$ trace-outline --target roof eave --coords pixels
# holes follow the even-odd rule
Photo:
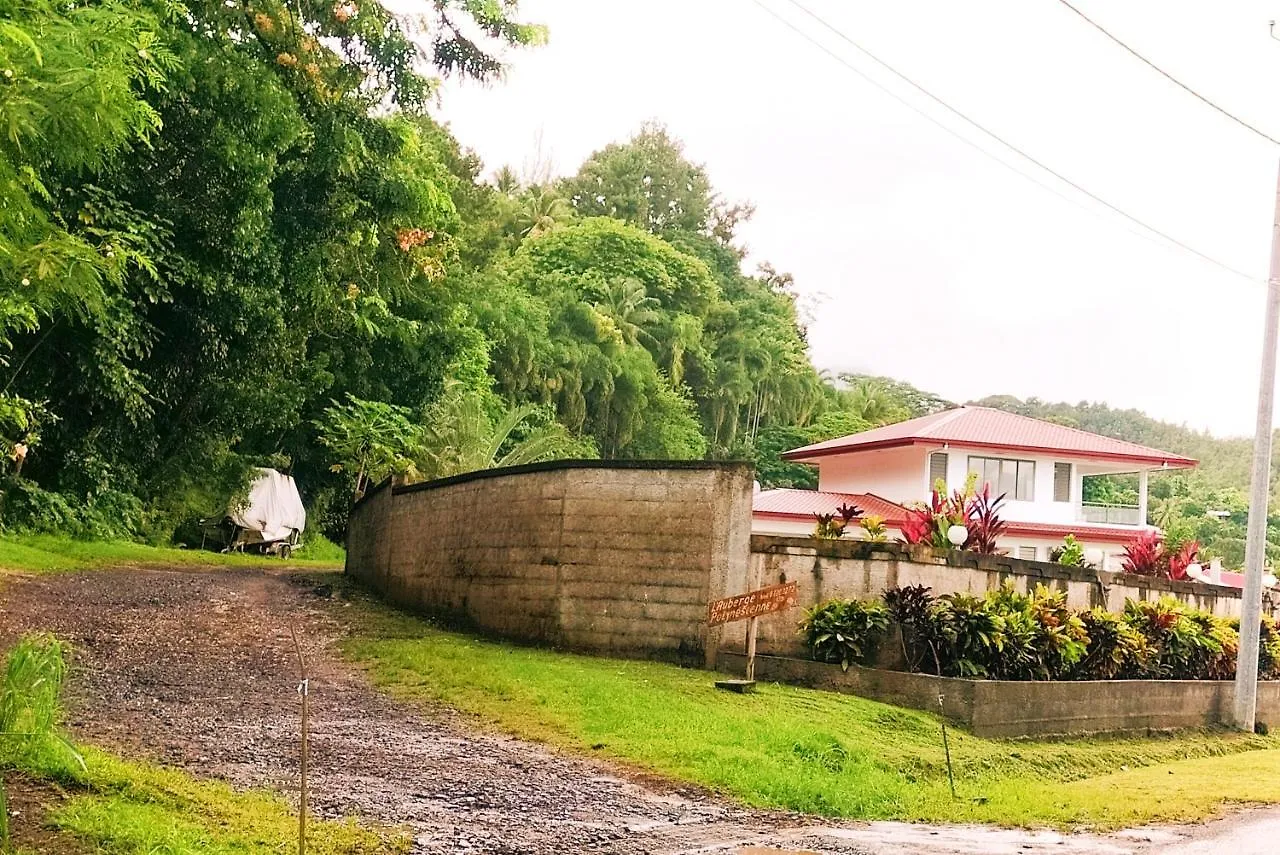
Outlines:
[[[781,459],[799,463],[816,463],[820,458],[843,454],[853,454],[882,449],[915,445],[948,446],[967,448],[987,448],[1024,453],[1105,461],[1144,464],[1152,468],[1184,469],[1198,467],[1199,460],[1173,455],[1145,455],[1079,451],[1066,449],[964,440],[942,440],[916,437],[887,440],[855,445],[808,450],[804,448],[786,452],[780,455]]]

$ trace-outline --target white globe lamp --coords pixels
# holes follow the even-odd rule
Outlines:
[[[968,540],[968,533],[965,526],[957,524],[949,527],[947,531],[947,537],[950,543],[957,548],[962,547],[964,543]]]

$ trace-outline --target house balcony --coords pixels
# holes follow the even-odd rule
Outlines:
[[[1143,509],[1138,505],[1111,504],[1082,502],[1080,508],[1079,521],[1098,524],[1139,526],[1144,524],[1143,515]]]

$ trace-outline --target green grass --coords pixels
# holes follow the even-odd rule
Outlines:
[[[297,842],[297,815],[279,796],[262,791],[236,792],[223,783],[196,780],[181,771],[125,761],[92,748],[85,755],[87,769],[75,776],[76,794],[49,814],[48,820],[58,828],[93,845],[96,851],[110,855],[157,852],[176,855],[296,852]],[[409,841],[399,831],[370,829],[351,821],[312,821],[308,839],[308,851],[321,855],[404,852]]]
[[[262,556],[223,554],[202,550],[158,547],[126,541],[83,541],[55,535],[0,536],[0,572],[7,570],[40,573],[85,570],[124,565],[135,566],[296,566],[302,568],[323,568],[341,564],[345,558],[341,548],[319,537],[309,542],[298,558],[283,561]]]
[[[0,687],[0,770],[10,769],[65,788],[69,797],[51,806],[45,820],[61,832],[79,839],[101,855],[184,855],[294,852],[297,845],[297,815],[281,797],[263,791],[237,792],[222,783],[196,780],[182,771],[126,761],[94,748],[75,749],[58,734],[60,688],[66,671],[64,646],[50,635],[25,637],[10,653]],[[309,836],[309,849],[317,855],[356,855],[360,853],[403,852],[409,840],[397,830],[365,828],[353,822],[315,821]],[[7,849],[6,828],[0,823],[0,852]]]
[[[754,696],[714,690],[712,674],[660,664],[586,657],[477,640],[372,605],[359,611],[343,651],[366,669],[378,685],[400,696],[438,702],[471,713],[491,727],[581,753],[606,756],[636,769],[704,786],[753,805],[845,817],[941,821],[978,821],[1017,825],[1084,825],[1105,828],[1155,821],[1202,818],[1229,801],[1280,801],[1280,739],[1215,731],[1185,732],[1175,736],[1101,738],[1046,741],[989,740],[950,730],[959,799],[949,796],[939,720],[934,716],[848,696],[778,685],[762,685]]]

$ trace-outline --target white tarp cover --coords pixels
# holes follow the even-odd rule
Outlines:
[[[292,528],[300,532],[305,528],[306,513],[293,478],[272,469],[260,468],[258,476],[250,488],[246,504],[239,508],[232,508],[228,514],[237,525],[260,536],[262,541],[268,542],[290,538]]]

